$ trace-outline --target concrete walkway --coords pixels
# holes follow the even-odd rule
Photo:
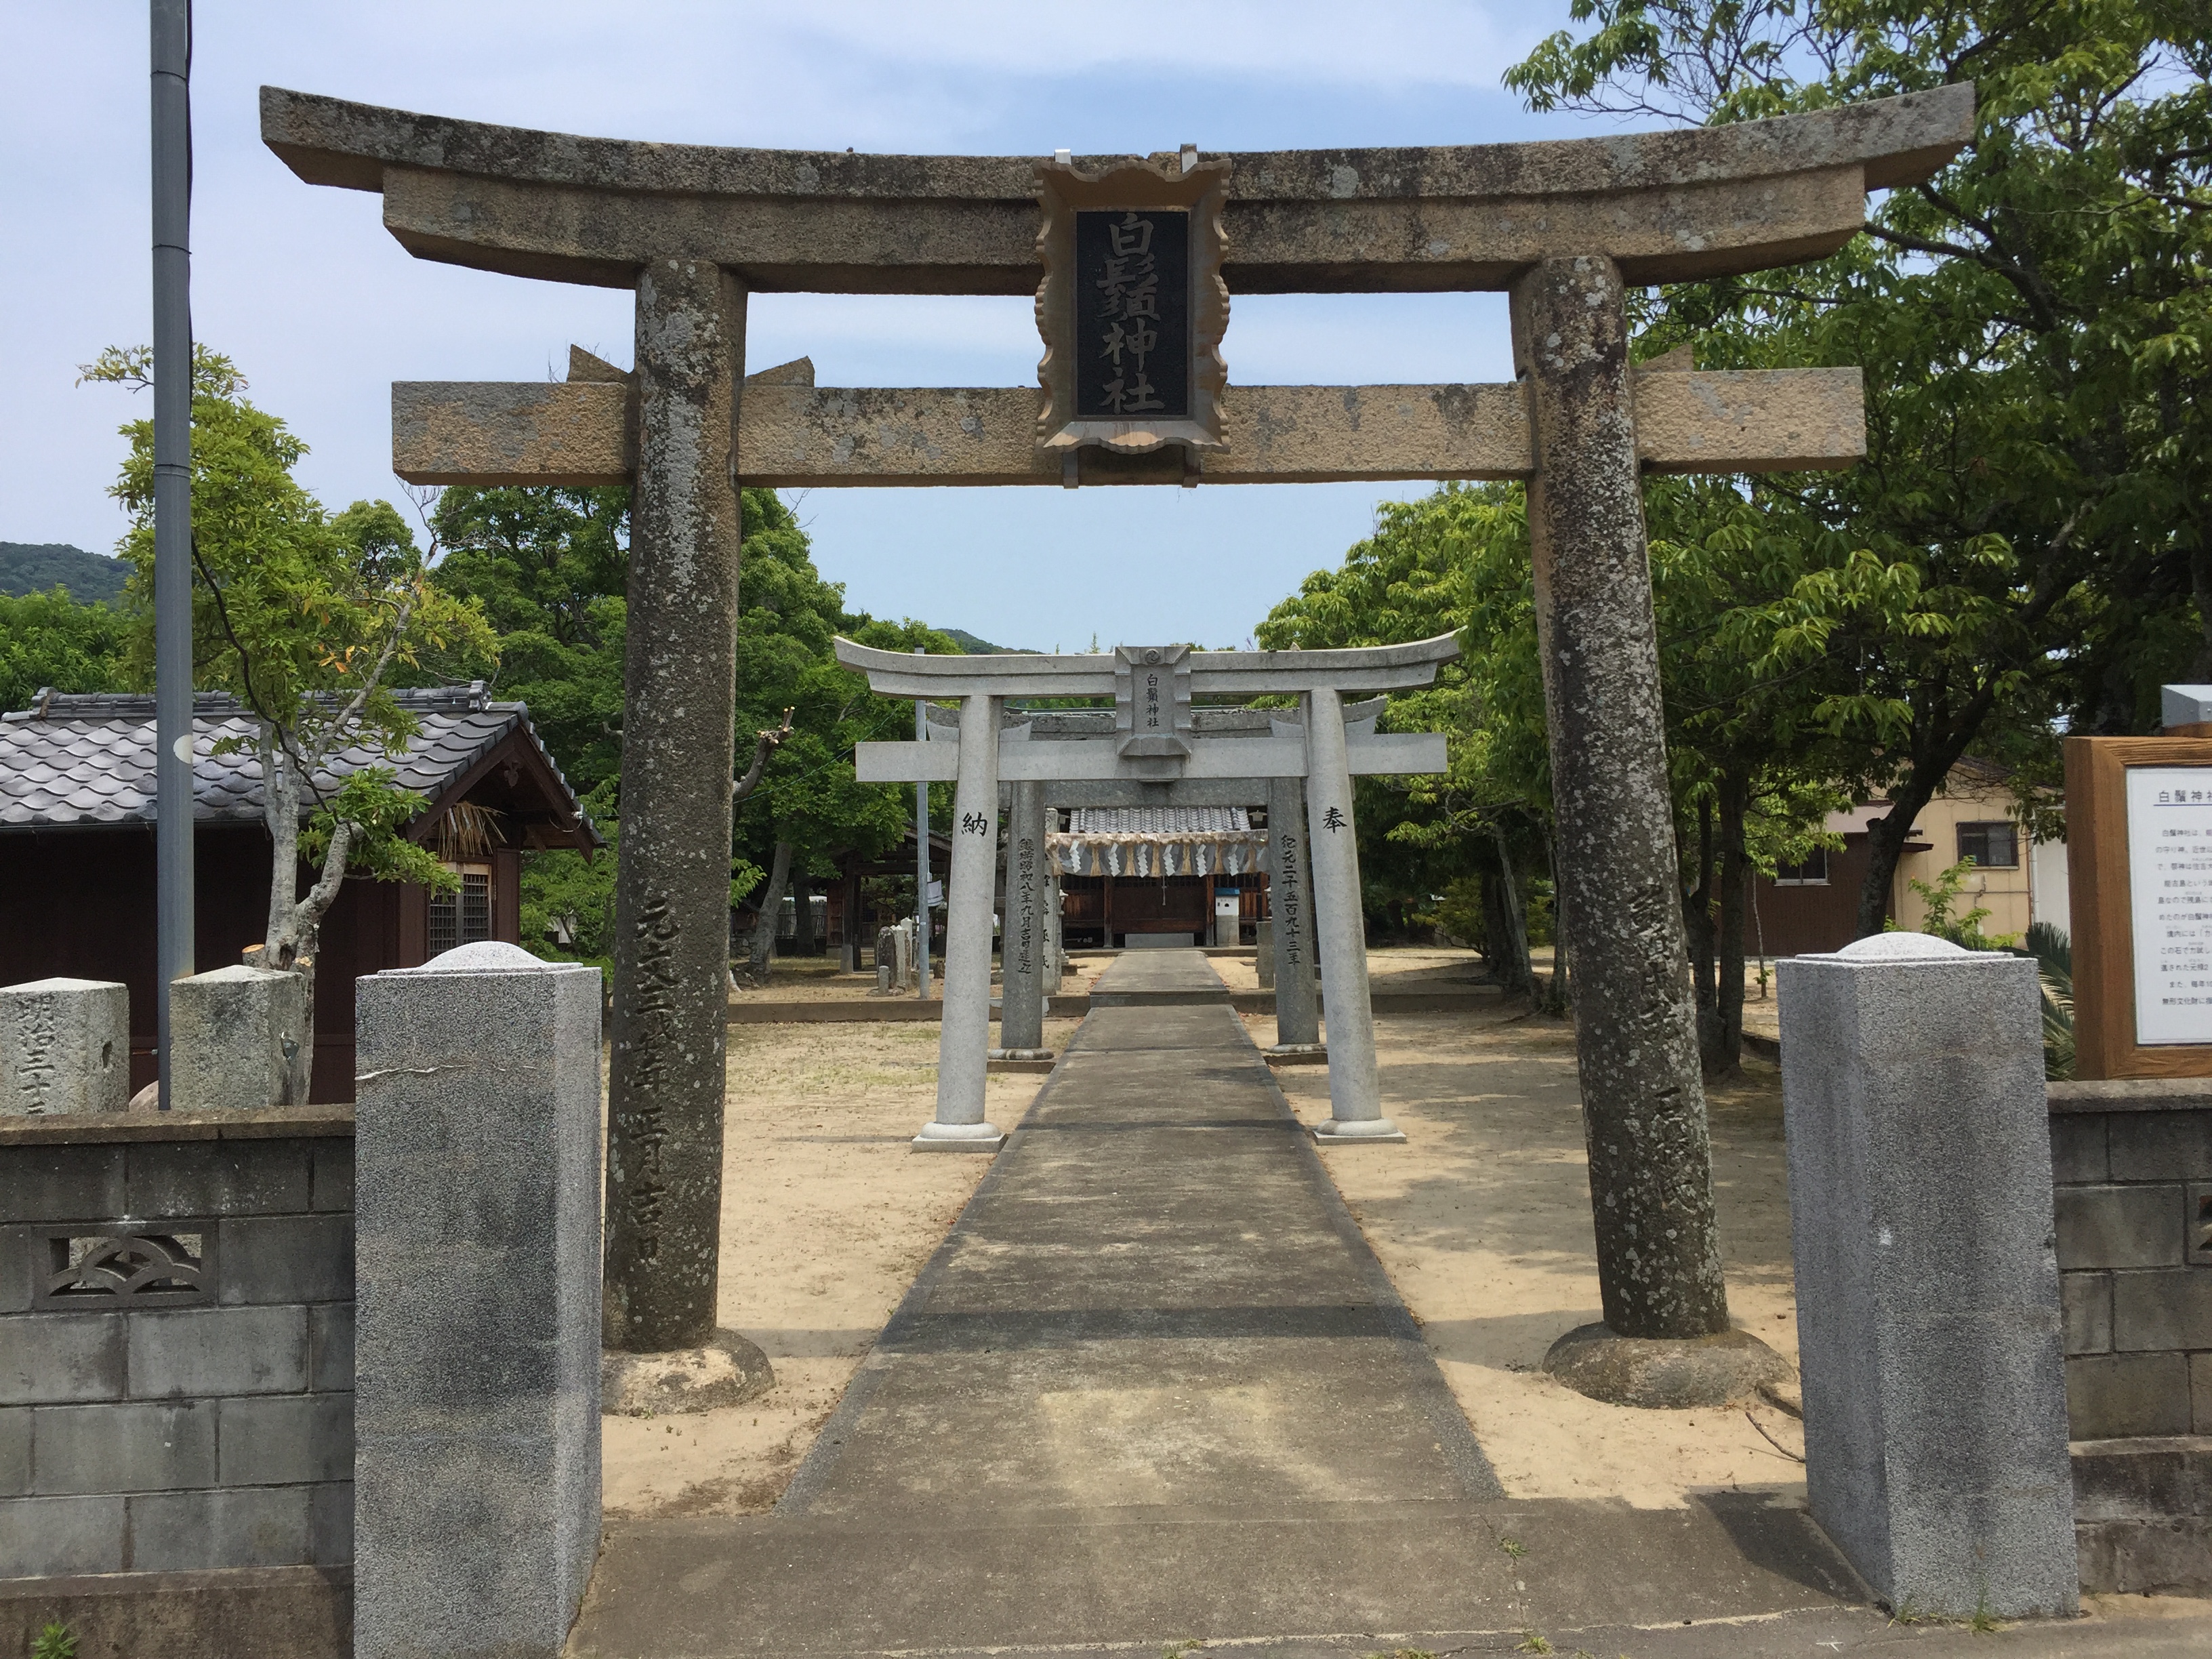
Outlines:
[[[625,1656],[1080,1651],[1204,1638],[1285,1656],[1343,1658],[1398,1646],[1507,1651],[1539,1630],[1564,1654],[1581,1644],[1603,1654],[1825,1653],[1900,1634],[1864,1607],[1848,1569],[1796,1507],[1755,1493],[1719,1494],[1686,1510],[1635,1511],[1616,1504],[1506,1501],[1431,1358],[1198,951],[1124,955],[1033,1107],[887,1328],[776,1510],[767,1516],[656,1518],[611,1530],[570,1652]]]

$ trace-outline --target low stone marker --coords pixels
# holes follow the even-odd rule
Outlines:
[[[178,1111],[258,1109],[283,1103],[289,1070],[286,1033],[298,1029],[306,991],[299,975],[239,964],[179,979],[171,988],[170,1108]]]
[[[1783,1071],[1811,1513],[1890,1607],[1940,1617],[2072,1613],[2078,1589],[2036,963],[2005,953],[1973,951],[1918,933],[1890,933],[1779,963]]]
[[[127,1103],[130,1056],[128,990],[124,984],[59,977],[0,988],[0,1115],[62,1115],[124,1110]]]
[[[560,1652],[587,1583],[600,1537],[600,976],[598,969],[538,960],[512,945],[483,942],[447,952],[420,968],[376,974],[357,981],[356,1659],[548,1659]]]

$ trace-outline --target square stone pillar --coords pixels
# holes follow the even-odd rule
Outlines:
[[[297,975],[238,964],[177,980],[170,988],[169,1108],[175,1111],[258,1109],[284,1103],[293,1033],[301,1029],[306,994],[304,980]]]
[[[1297,778],[1270,781],[1267,856],[1273,913],[1270,957],[1273,982],[1278,1048],[1298,1048],[1317,1045],[1320,1040],[1320,1008],[1316,991],[1310,862],[1307,843],[1304,784]]]
[[[560,1653],[591,1573],[600,1535],[600,975],[597,969],[540,961],[510,944],[464,945],[416,969],[381,973],[357,981],[355,1656],[363,1659],[548,1659]]]
[[[130,1054],[128,989],[121,983],[58,977],[0,988],[0,1115],[60,1115],[119,1111],[128,1106]]]
[[[1802,956],[1780,962],[1781,1043],[1810,1503],[1814,1517],[1888,1605],[1948,1618],[2072,1613],[2079,1594],[2052,1213],[2053,1191],[2035,962],[2002,952],[1972,952],[1925,934],[1889,933],[1865,939],[1833,955]]]
[[[1045,1058],[1042,1027],[1046,945],[1042,783],[1026,781],[1012,785],[1006,851],[1005,900],[1002,912],[1000,1047],[994,1056],[1024,1059]]]

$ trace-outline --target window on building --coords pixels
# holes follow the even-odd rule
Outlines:
[[[447,863],[442,866],[458,875],[460,884],[456,891],[433,894],[429,901],[428,948],[432,957],[465,944],[489,940],[494,937],[491,866],[479,863]]]
[[[2020,863],[2017,826],[2009,821],[1961,823],[1957,826],[1958,860],[1972,859],[1978,868],[2017,868]]]
[[[1828,853],[1826,848],[1814,848],[1804,861],[1796,864],[1778,863],[1774,880],[1776,885],[1826,885],[1829,884]]]

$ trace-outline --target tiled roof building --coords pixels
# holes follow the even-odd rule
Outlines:
[[[325,791],[363,766],[384,765],[427,803],[407,832],[456,871],[461,890],[436,898],[421,887],[349,878],[323,924],[317,969],[315,1100],[352,1097],[354,977],[421,963],[441,948],[484,937],[519,942],[520,859],[528,848],[595,848],[598,837],[520,702],[495,702],[482,683],[398,693],[419,729],[392,755],[365,744],[342,750],[317,777]],[[155,1013],[155,713],[150,696],[40,692],[28,708],[0,714],[0,985],[60,975],[125,982],[131,991],[133,1089],[152,1079]],[[269,903],[270,855],[253,718],[234,697],[211,692],[195,698],[196,961],[201,970],[230,964],[264,937]],[[246,739],[242,752],[217,754],[216,745],[229,737]]]

